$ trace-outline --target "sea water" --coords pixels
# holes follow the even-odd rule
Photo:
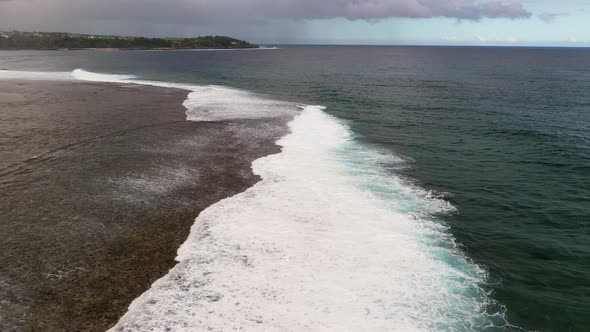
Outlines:
[[[589,107],[590,69],[589,51],[574,49],[395,47],[299,47],[260,52],[189,52],[39,53],[9,54],[2,65],[14,70],[70,72],[75,69],[136,76],[118,79],[182,83],[194,92],[184,105],[194,120],[204,120],[214,114],[263,116],[299,105],[303,108],[291,124],[291,134],[278,142],[284,152],[255,161],[253,169],[263,180],[246,192],[210,207],[198,217],[190,237],[179,251],[179,265],[135,302],[117,327],[189,320],[212,327],[223,318],[237,326],[282,328],[290,319],[313,329],[330,327],[468,330],[515,326],[525,329],[584,331],[590,324],[588,281],[590,193]],[[245,297],[247,307],[229,308],[230,298]],[[233,280],[250,282],[249,287],[228,286]],[[172,319],[152,320],[163,312]],[[226,312],[239,313],[227,319]]]
[[[288,329],[319,329],[468,330],[507,326],[502,306],[493,302],[481,286],[486,277],[485,271],[464,257],[445,227],[433,215],[454,210],[450,204],[381,170],[379,164],[386,160],[404,163],[394,156],[358,144],[346,124],[325,113],[322,106],[301,105],[302,111],[289,125],[291,133],[277,143],[283,148],[281,153],[254,161],[253,170],[263,180],[245,192],[216,204],[200,214],[187,241],[179,250],[176,267],[133,304],[114,330],[161,329],[185,330],[238,328],[283,330]],[[193,91],[185,103],[188,120],[196,121],[281,115],[288,109],[288,104],[234,89],[185,85],[179,86]],[[176,86],[172,83],[134,80],[130,77],[99,75],[76,69],[72,76],[85,80],[119,82],[130,81],[141,84]]]

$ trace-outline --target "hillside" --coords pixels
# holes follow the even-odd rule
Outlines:
[[[129,37],[64,33],[31,32],[12,31],[8,32],[0,32],[0,49],[8,50],[29,49],[45,50],[68,49],[104,49],[108,48],[121,49],[227,49],[250,48],[257,48],[257,45],[244,41],[224,36],[210,36],[191,38],[161,38]]]

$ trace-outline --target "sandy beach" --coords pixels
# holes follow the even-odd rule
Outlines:
[[[218,201],[243,191],[259,180],[250,170],[252,160],[280,151],[274,142],[287,132],[286,119],[257,119],[217,122],[187,122],[183,105],[187,91],[142,86],[69,82],[0,81],[0,230],[0,330],[61,331],[101,331],[113,326],[125,312],[129,304],[175,264],[176,251],[188,236],[190,228],[200,211]]]

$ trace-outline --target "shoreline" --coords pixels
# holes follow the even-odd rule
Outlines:
[[[276,49],[276,47],[245,47],[241,48],[67,48],[45,49],[0,49],[0,51],[215,51],[238,50],[261,50]]]
[[[126,51],[147,52],[153,51],[156,52],[180,52],[184,51],[199,52],[222,51],[245,51],[268,50],[276,50],[281,48],[277,47],[272,47],[243,48],[213,48],[181,49],[128,49],[106,48],[94,48],[72,49],[0,49],[0,51],[5,52],[33,51],[46,52],[73,52],[82,51],[105,52],[122,52]]]
[[[287,133],[287,118],[232,120],[209,122],[186,121],[183,104],[189,91],[184,90],[127,84],[76,82],[24,81],[10,80],[0,82],[0,110],[6,127],[1,136],[0,212],[6,217],[2,226],[5,239],[0,245],[0,306],[0,329],[91,330],[105,330],[114,325],[127,310],[128,305],[175,265],[176,251],[188,236],[196,218],[202,210],[223,199],[244,191],[260,180],[251,171],[251,161],[281,151],[274,141]]]

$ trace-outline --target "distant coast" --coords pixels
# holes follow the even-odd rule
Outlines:
[[[76,34],[72,33],[38,32],[8,31],[10,32],[0,32],[0,50],[172,50],[195,49],[246,49],[259,48],[259,46],[246,41],[224,36],[209,36],[190,38],[155,38],[97,35]]]

